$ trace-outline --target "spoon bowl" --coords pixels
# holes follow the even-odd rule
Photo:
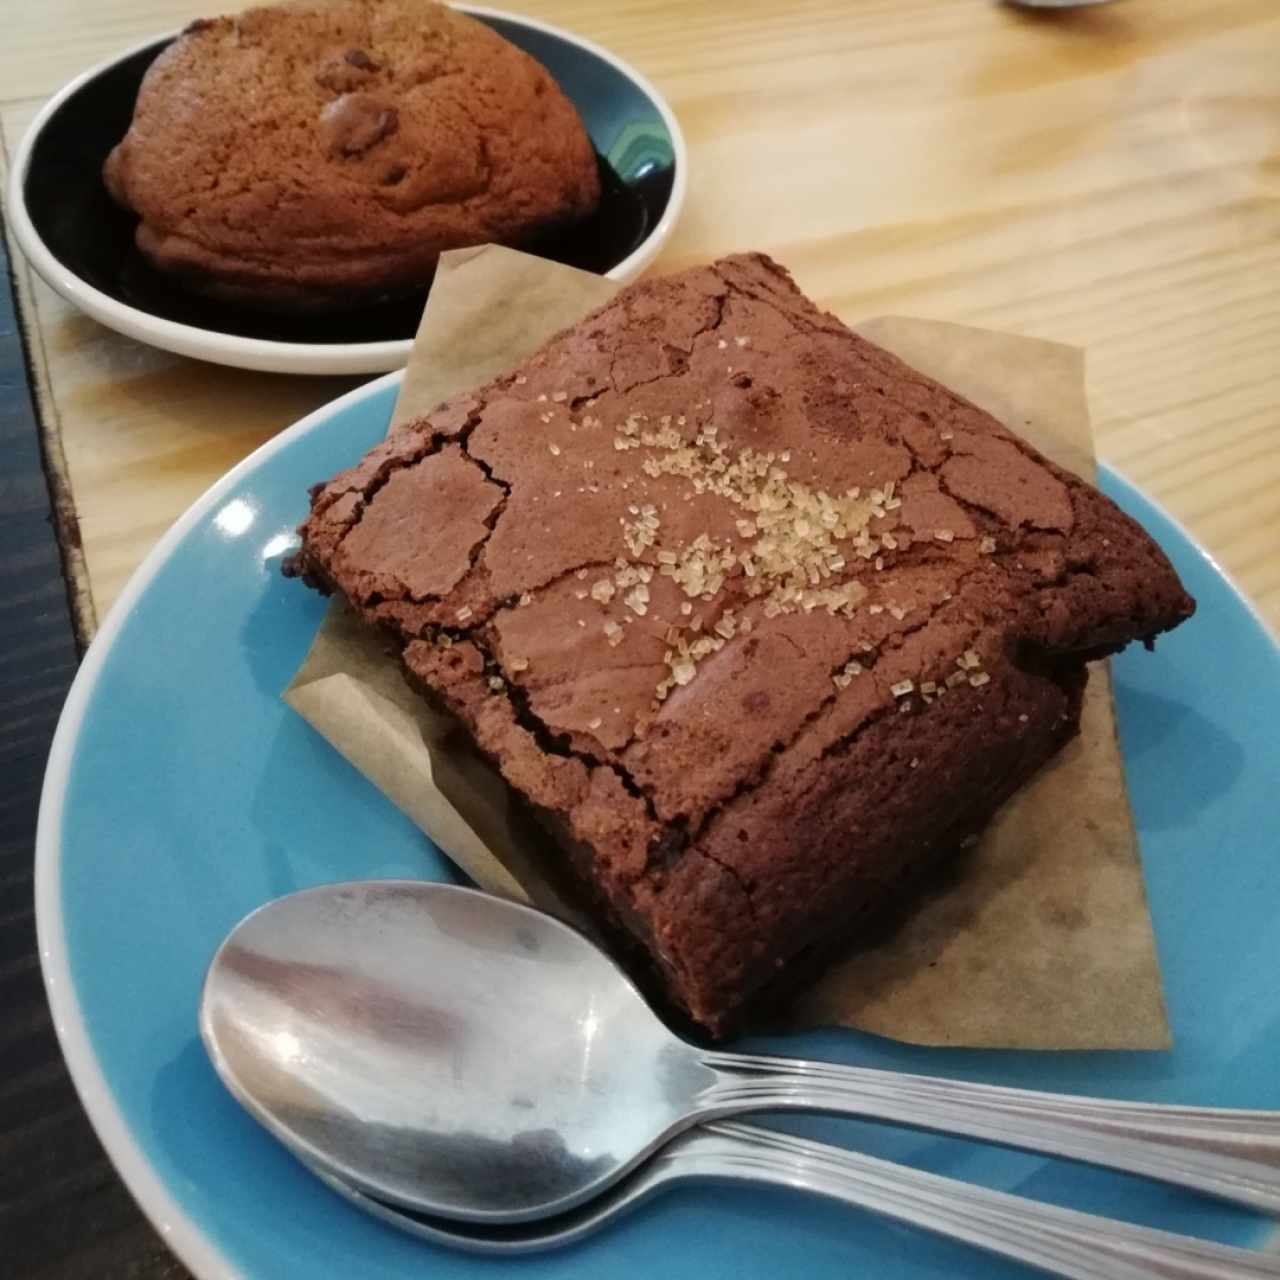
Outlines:
[[[477,1221],[507,1221],[565,1210],[604,1187],[656,1147],[688,1111],[690,1097],[714,1078],[686,1045],[671,1034],[608,957],[559,920],[473,891],[435,884],[391,881],[316,888],[271,903],[246,918],[219,948],[206,979],[200,1019],[202,1038],[218,1072],[242,1105],[304,1160],[389,1203]]]

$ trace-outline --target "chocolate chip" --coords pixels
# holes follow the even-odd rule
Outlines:
[[[395,133],[398,128],[398,111],[370,95],[361,93],[346,93],[327,105],[321,113],[320,122],[321,134],[327,152],[347,156],[360,155],[387,137]]]
[[[650,840],[647,860],[649,865],[670,869],[682,858],[686,845],[686,839],[682,830],[669,828],[656,835]]]
[[[395,185],[402,181],[407,174],[408,171],[406,166],[402,164],[394,164],[385,172],[381,180],[382,185],[389,186]]]
[[[331,51],[319,66],[315,77],[318,84],[336,94],[352,93],[371,85],[373,74],[381,68],[363,49],[352,48],[340,51]]]

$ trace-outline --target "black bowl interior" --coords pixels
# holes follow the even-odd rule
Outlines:
[[[104,160],[129,127],[138,89],[146,69],[170,41],[155,42],[94,76],[67,98],[49,118],[34,145],[23,189],[29,217],[48,250],[65,268],[114,300],[158,317],[223,334],[296,343],[362,343],[413,338],[428,292],[325,316],[292,316],[266,313],[189,294],[151,267],[134,246],[135,218],[110,201],[101,177]],[[505,19],[480,18],[545,65],[577,107],[596,148],[602,181],[602,201],[590,221],[527,248],[546,257],[592,272],[605,273],[635,251],[664,213],[671,195],[675,166],[671,136],[651,100],[609,62],[559,37]]]

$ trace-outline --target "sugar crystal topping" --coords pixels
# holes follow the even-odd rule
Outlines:
[[[863,606],[871,616],[888,611],[897,622],[906,619],[910,608],[891,600],[868,602],[869,589],[854,573],[886,569],[885,555],[913,545],[909,529],[881,530],[874,524],[902,506],[892,481],[864,492],[855,487],[836,494],[791,477],[785,467],[792,452],[733,449],[719,439],[716,425],[705,423],[691,439],[684,431],[686,416],[631,413],[614,430],[613,448],[618,452],[643,451],[639,469],[649,478],[678,477],[689,484],[683,500],[711,494],[738,509],[732,524],[738,536],[717,537],[705,532],[677,545],[663,539],[661,515],[655,505],[632,501],[618,519],[625,555],[590,587],[589,597],[610,614],[602,624],[609,645],[621,644],[626,624],[645,618],[651,607],[650,585],[656,574],[671,581],[681,594],[678,617],[665,629],[667,677],[657,686],[657,701],[692,681],[700,661],[752,627],[752,615],[729,608],[717,612],[715,602],[732,582],[733,596],[766,618],[819,609],[850,619]],[[990,681],[971,649],[958,662],[959,671],[919,686],[926,702],[965,681],[976,688]],[[864,668],[852,660],[831,675],[836,689],[845,689]],[[902,699],[917,687],[906,679],[891,686],[895,698]],[[952,542],[955,532],[944,528],[930,531],[935,542]],[[995,549],[994,539],[984,538],[979,549],[988,554]],[[599,428],[601,421],[587,417],[581,425]],[[561,403],[568,397],[557,391],[551,401]]]

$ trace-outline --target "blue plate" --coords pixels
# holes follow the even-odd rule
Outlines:
[[[429,842],[279,700],[319,623],[324,602],[278,572],[311,483],[351,463],[384,434],[396,391],[395,374],[351,393],[276,438],[202,497],[148,558],[103,626],[71,692],[50,758],[38,835],[37,908],[43,963],[61,1041],[87,1109],[128,1184],[178,1253],[199,1276],[341,1278],[662,1274],[670,1279],[788,1275],[802,1262],[806,1278],[1023,1275],[1023,1271],[943,1241],[788,1193],[711,1188],[674,1193],[579,1247],[514,1262],[477,1258],[418,1243],[360,1214],[317,1183],[242,1112],[220,1086],[197,1040],[196,1011],[203,971],[218,942],[247,911],[280,894],[324,882],[370,876],[452,878],[451,867]],[[1169,1053],[1007,1053],[918,1049],[851,1032],[823,1032],[769,1041],[772,1050],[1019,1085],[1143,1099],[1280,1108],[1280,859],[1276,855],[1276,779],[1280,774],[1280,651],[1233,587],[1175,524],[1111,472],[1103,486],[1163,543],[1199,604],[1198,616],[1148,655],[1138,650],[1115,661],[1121,731],[1177,1048]],[[810,1119],[795,1127],[893,1159],[1075,1207],[1250,1245],[1262,1242],[1268,1225],[1255,1215],[1131,1178],[873,1124]]]

